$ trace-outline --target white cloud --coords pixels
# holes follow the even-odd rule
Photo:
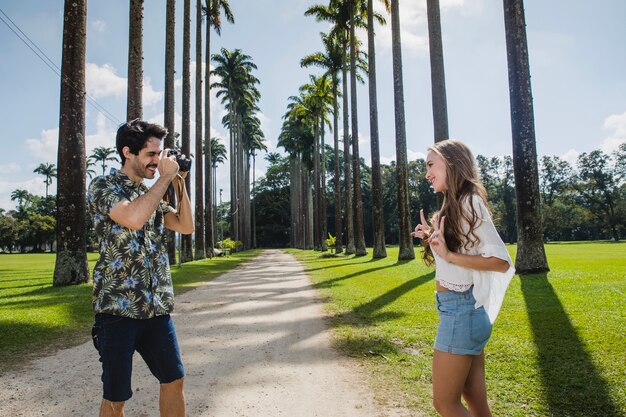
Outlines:
[[[16,173],[21,171],[21,168],[19,164],[13,163],[8,163],[10,164],[0,165],[0,174],[4,175]]]
[[[57,155],[59,132],[58,128],[43,130],[38,139],[34,139],[30,138],[25,140],[27,149],[30,151],[31,157],[37,161],[37,163],[47,162],[52,163],[56,163],[57,159]]]
[[[163,98],[165,92],[154,90],[151,84],[151,80],[149,77],[145,77],[143,81],[142,104],[144,107],[151,106],[158,104]]]
[[[109,64],[105,64],[101,66],[93,63],[86,63],[86,81],[88,94],[96,98],[101,98],[111,96],[118,98],[125,98],[127,94],[127,78],[118,75],[116,68]],[[151,80],[148,76],[143,79],[143,87],[142,102],[143,106],[151,106],[160,102],[163,97],[163,92],[155,90],[151,84]]]
[[[566,161],[573,167],[575,167],[579,156],[580,152],[575,149],[571,149],[561,156],[561,160],[562,159]]]
[[[127,79],[116,74],[116,70],[111,64],[105,64],[101,66],[93,63],[86,63],[86,84],[88,94],[96,98],[100,98],[110,96],[114,96],[118,98],[122,98],[126,97],[127,89]]]
[[[105,116],[98,113],[96,121],[96,133],[91,135],[86,135],[86,157],[92,154],[94,148],[98,147],[115,148],[115,138],[117,127],[111,126]],[[117,167],[118,164],[114,162],[107,162],[109,167],[113,166]],[[96,169],[98,175],[102,174]],[[117,156],[116,152],[115,156]]]
[[[601,146],[602,151],[609,154],[618,148],[621,144],[626,142],[626,111],[622,115],[612,115],[606,118],[604,124],[604,129],[610,131],[611,133],[609,137],[605,138]]]
[[[91,25],[96,31],[101,33],[105,32],[107,28],[107,24],[103,21],[98,19],[92,22]]]
[[[26,189],[29,193],[37,195],[45,195],[45,186],[43,182],[43,178],[32,174],[33,176],[30,180],[12,182],[8,181],[0,181],[0,208],[7,210],[11,210],[16,208],[16,201],[11,201],[10,196],[13,191],[17,189]],[[49,190],[51,194],[55,192],[56,186],[54,182]]]
[[[428,32],[426,2],[406,1],[400,3],[400,25],[401,29],[400,34],[403,51],[411,53],[424,53],[428,52]],[[377,26],[376,35],[377,46],[390,51],[392,43],[391,28],[391,16],[387,13],[379,2],[374,2],[375,9],[385,17],[387,23],[384,27]],[[440,0],[440,10],[444,11],[464,8],[468,5],[465,0]],[[362,31],[359,35],[361,39],[366,39],[366,33]]]

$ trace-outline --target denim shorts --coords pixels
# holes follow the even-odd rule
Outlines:
[[[185,376],[173,322],[169,315],[157,316],[150,319],[135,319],[99,313],[95,317],[95,323],[92,330],[94,344],[98,350],[102,364],[103,399],[115,402],[126,401],[132,397],[131,380],[133,355],[135,351],[139,352],[152,373],[162,384],[172,382]]]
[[[489,339],[492,330],[492,326],[484,307],[474,308],[476,301],[471,288],[464,292],[449,291],[436,293],[437,310],[440,320],[435,341],[435,349],[443,352],[462,355],[479,355]]]

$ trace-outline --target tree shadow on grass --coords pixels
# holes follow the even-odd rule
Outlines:
[[[352,311],[336,315],[332,319],[336,325],[367,326],[403,317],[406,313],[394,311],[379,311],[413,289],[426,283],[433,279],[435,274],[434,271],[410,280],[368,302],[355,307]],[[360,355],[367,354],[383,355],[397,352],[397,346],[390,341],[378,336],[369,334],[354,334],[336,341],[338,348],[350,355]]]
[[[550,415],[559,416],[602,417],[621,416],[618,407],[612,402],[607,382],[602,377],[576,331],[546,274],[521,276],[521,286],[537,350],[542,382],[545,389]]]

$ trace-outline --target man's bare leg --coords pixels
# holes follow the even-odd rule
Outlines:
[[[103,399],[100,409],[99,417],[125,417],[124,411],[124,407],[125,403],[123,402],[112,402],[108,400]]]
[[[186,417],[186,408],[183,387],[184,378],[181,378],[170,383],[160,385],[160,399],[159,403],[160,409],[160,417]]]

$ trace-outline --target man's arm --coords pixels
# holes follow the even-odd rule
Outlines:
[[[132,201],[125,200],[118,203],[113,206],[109,213],[110,218],[117,223],[125,227],[135,230],[140,230],[156,210],[166,191],[168,186],[178,171],[178,165],[175,160],[164,158],[159,161],[158,168],[160,174],[159,178],[147,193]]]
[[[182,190],[180,193],[180,199],[176,210],[168,213],[164,216],[165,226],[170,230],[184,234],[189,234],[193,233],[195,229],[193,216],[190,201],[185,186],[185,182],[182,176],[178,175],[173,179],[172,183],[175,188]]]

